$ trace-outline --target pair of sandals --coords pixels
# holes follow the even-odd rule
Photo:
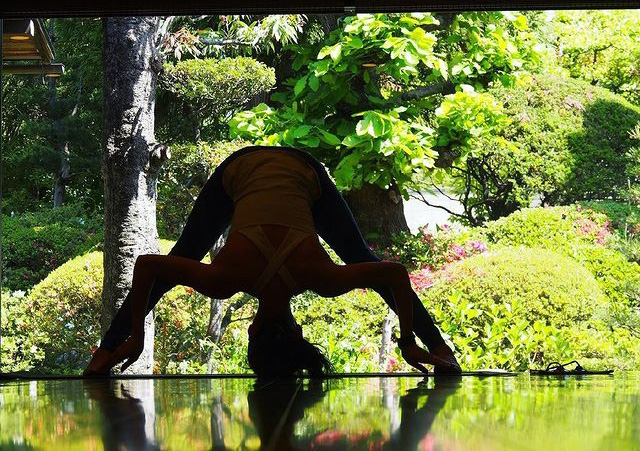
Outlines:
[[[543,370],[530,370],[530,374],[535,375],[589,375],[612,374],[614,370],[589,371],[583,368],[576,360],[563,364],[556,362],[552,362]],[[569,369],[566,367],[576,364],[573,369]]]

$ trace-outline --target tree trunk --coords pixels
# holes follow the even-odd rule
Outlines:
[[[104,277],[101,319],[103,331],[108,327],[115,313],[130,289],[134,263],[139,254],[158,253],[156,219],[156,196],[157,174],[163,161],[168,157],[168,148],[155,144],[154,123],[155,89],[160,64],[154,41],[158,19],[150,17],[103,18],[104,38],[104,139],[102,168],[104,184],[105,205]],[[145,325],[145,351],[128,372],[135,373],[151,373],[153,364],[153,340],[154,336],[153,315],[148,315]]]
[[[408,232],[409,228],[405,218],[402,197],[398,189],[394,186],[388,189],[384,189],[372,184],[364,184],[361,188],[348,191],[345,197],[365,238],[368,243],[374,243],[379,246],[388,246],[393,236],[401,232]]]
[[[60,114],[56,91],[57,81],[56,77],[50,77],[48,81],[49,95],[49,109],[53,124],[53,146],[60,155],[60,167],[56,176],[53,193],[53,207],[55,208],[63,205],[66,192],[66,188],[70,181],[69,142],[63,139],[64,135],[64,126]],[[78,110],[80,99],[80,89],[79,91],[76,104],[70,115],[75,116]]]
[[[69,148],[69,144],[65,143],[61,150],[61,159],[60,168],[55,183],[53,197],[53,206],[54,208],[62,206],[64,204],[64,200],[66,193],[66,187],[68,186],[70,179]]]
[[[391,348],[391,338],[392,334],[393,322],[395,318],[395,314],[392,310],[388,308],[387,310],[387,314],[383,322],[382,329],[383,327],[382,333],[380,350],[379,351],[379,363],[381,372],[387,372],[388,370],[389,359]]]

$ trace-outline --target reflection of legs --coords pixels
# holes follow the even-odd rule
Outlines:
[[[223,168],[219,167],[202,189],[195,203],[180,237],[168,255],[187,258],[200,261],[219,238],[229,224],[233,209],[233,203],[222,187],[222,176]],[[131,328],[131,297],[129,293],[113,320],[101,343],[101,348],[113,351],[129,336]],[[161,280],[156,280],[151,289],[146,312],[152,310],[164,293],[175,287],[174,283]]]
[[[346,264],[382,261],[367,245],[360,231],[346,202],[338,191],[322,166],[317,163],[313,165],[318,175],[322,190],[322,195],[314,204],[312,208],[315,223],[319,234]],[[431,317],[414,292],[413,294],[413,328],[416,334],[426,346],[432,349],[445,343]],[[379,286],[374,288],[383,298],[392,310],[396,312],[395,300],[389,286]]]

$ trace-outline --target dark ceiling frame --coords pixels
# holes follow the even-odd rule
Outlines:
[[[141,15],[156,16],[230,14],[343,13],[428,11],[437,12],[453,12],[483,10],[542,10],[565,9],[640,9],[640,0],[613,0],[607,1],[585,0],[546,1],[540,0],[462,0],[419,1],[413,0],[322,0],[307,1],[284,0],[268,2],[256,0],[236,0],[232,1],[174,0],[91,0],[87,1],[65,0],[45,1],[41,0],[31,1],[3,0],[0,9],[0,18],[49,17],[91,17]]]

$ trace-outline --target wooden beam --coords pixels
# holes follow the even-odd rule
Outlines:
[[[214,14],[252,14],[322,13],[385,12],[414,11],[453,12],[483,10],[533,10],[556,9],[640,9],[640,1],[636,0],[447,0],[313,0],[309,1],[291,0],[282,0],[267,2],[263,0],[210,1],[196,0],[183,0],[179,2],[172,0],[98,0],[89,1],[83,0],[34,0],[27,2],[4,0],[0,8],[0,18],[49,17],[71,17],[75,16],[90,17],[139,15],[154,16]]]
[[[42,21],[42,19],[35,19],[34,22],[35,33],[34,36],[34,42],[44,64],[49,64],[54,58],[54,53],[52,45],[50,39]]]
[[[4,64],[2,67],[2,74],[17,75],[36,75],[59,76],[64,74],[64,66],[58,62],[53,64],[22,65],[10,64],[12,65]]]

